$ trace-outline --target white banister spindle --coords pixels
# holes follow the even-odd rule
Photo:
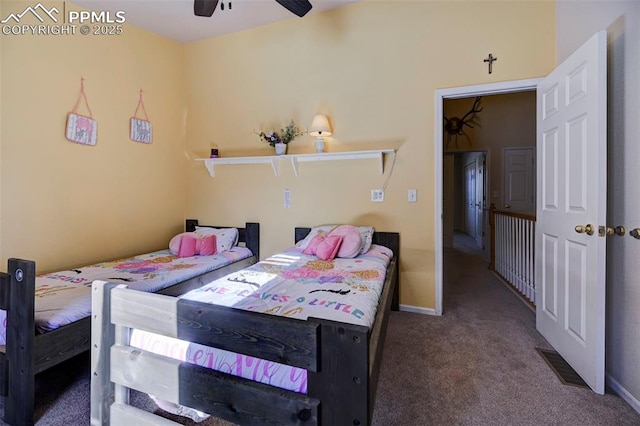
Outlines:
[[[522,244],[524,251],[524,255],[522,265],[522,277],[524,288],[524,294],[527,298],[527,299],[531,300],[531,295],[529,279],[529,257],[531,254],[529,251],[529,221],[523,221],[522,228],[523,233],[522,237],[523,241]]]
[[[534,261],[535,223],[535,217],[494,211],[494,251],[493,268],[496,273],[511,285],[527,299],[535,303]]]
[[[524,289],[522,279],[522,257],[523,253],[522,238],[522,220],[519,218],[514,218],[515,224],[515,250],[517,257],[517,261],[514,273],[516,277],[516,281],[518,290],[522,293]]]

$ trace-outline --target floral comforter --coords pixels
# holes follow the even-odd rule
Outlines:
[[[392,256],[391,249],[373,244],[368,252],[353,259],[336,259],[329,261],[323,261],[314,256],[303,254],[299,248],[293,248],[237,272],[228,275],[181,296],[183,298],[259,312],[302,319],[315,317],[368,326],[373,324],[379,299],[385,280],[385,273]],[[160,354],[274,386],[303,393],[307,391],[307,378],[305,370],[141,331],[136,329],[132,334],[131,345]]]
[[[236,245],[232,250],[209,256],[197,256],[180,258],[171,254],[167,249],[120,260],[104,262],[80,268],[41,275],[36,278],[35,303],[35,319],[36,327],[39,332],[50,331],[89,316],[91,311],[91,285],[94,280],[101,280],[117,283],[127,284],[132,289],[149,292],[154,292],[191,278],[219,268],[245,258],[252,256],[251,250]],[[4,346],[6,339],[6,312],[0,309],[0,344]]]

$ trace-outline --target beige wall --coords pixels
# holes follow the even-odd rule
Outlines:
[[[73,36],[48,36],[36,35],[2,36],[2,56],[1,93],[2,113],[0,175],[2,201],[0,212],[2,220],[1,255],[3,264],[9,256],[36,260],[38,273],[165,247],[171,236],[183,229],[185,197],[184,124],[185,87],[183,45],[126,25],[124,35],[114,36],[77,35]],[[96,147],[77,144],[65,139],[65,122],[79,95],[81,77],[85,78],[85,87],[91,109],[98,124],[98,138]],[[140,89],[144,90],[145,105],[153,125],[154,141],[149,145],[129,141],[129,120],[136,108]],[[23,11],[26,2],[3,2],[3,13]],[[89,111],[83,106],[79,112],[86,115]]]
[[[434,139],[434,91],[440,88],[537,77],[547,74],[555,64],[555,5],[551,2],[391,2],[365,1],[343,8],[191,44],[186,46],[187,118],[187,149],[191,158],[207,156],[211,147],[218,147],[221,155],[271,153],[269,147],[259,141],[253,131],[284,125],[290,118],[307,127],[316,113],[325,113],[331,118],[335,132],[328,144],[328,150],[358,150],[381,146],[398,149],[394,164],[390,157],[383,176],[373,160],[308,163],[300,164],[300,176],[295,177],[287,163],[281,160],[281,175],[276,178],[268,165],[223,166],[216,168],[216,177],[211,179],[200,162],[188,163],[186,215],[219,222],[261,221],[263,256],[292,245],[294,226],[333,223],[371,224],[380,230],[401,232],[401,304],[433,309],[435,305],[434,274],[433,159]],[[292,142],[290,150],[310,153],[314,138],[305,135]],[[370,190],[386,188],[384,203],[370,203]],[[490,52],[499,58],[490,76],[482,60]],[[418,189],[418,203],[407,203],[407,189]],[[283,208],[283,190],[291,190],[291,209]]]

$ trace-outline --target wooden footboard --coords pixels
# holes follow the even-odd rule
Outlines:
[[[3,288],[1,292],[4,299],[0,306],[7,311],[7,320],[5,352],[2,358],[2,378],[5,400],[5,421],[12,425],[33,424],[34,380],[35,368],[32,355],[36,346],[34,341],[35,325],[34,315],[35,293],[35,262],[17,259],[9,259],[7,274],[10,278],[2,280]]]
[[[165,400],[191,407],[238,424],[337,425],[367,425],[371,423],[388,315],[397,296],[399,242],[397,233],[388,233],[395,255],[389,267],[375,322],[372,328],[316,318],[302,320],[252,312],[159,295],[131,291],[125,286],[96,281],[93,287],[91,425],[148,424],[176,425],[176,423],[129,405],[129,390],[133,389],[154,395]],[[308,394],[300,394],[179,361],[129,346],[131,329],[139,329],[284,364],[307,369]]]
[[[6,345],[0,349],[0,396],[5,397],[5,408],[4,421],[11,425],[34,425],[35,375],[83,352],[89,350],[91,342],[91,318],[86,318],[52,331],[42,334],[36,333],[34,312],[36,267],[35,262],[21,259],[9,259],[7,273],[0,273],[0,309],[7,311]],[[240,240],[255,254],[251,258],[240,261],[198,277],[185,281],[162,291],[167,294],[178,295],[219,277],[251,265],[259,260],[259,223],[247,223],[244,228],[238,228],[240,232]],[[195,220],[187,220],[184,228],[188,230],[199,223]]]

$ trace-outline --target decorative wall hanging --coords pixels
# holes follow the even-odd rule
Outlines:
[[[444,130],[448,136],[447,149],[452,137],[455,137],[455,145],[456,149],[459,149],[457,137],[458,135],[462,135],[468,138],[464,131],[464,126],[473,127],[469,122],[474,118],[475,114],[482,111],[481,102],[482,98],[481,96],[477,96],[471,108],[462,118],[454,117],[449,118],[443,115],[444,121]]]
[[[143,93],[140,89],[139,101],[133,116],[130,121],[130,139],[137,142],[146,143],[152,143],[152,125],[148,118],[148,117],[143,100]],[[138,111],[141,107],[144,114],[144,120],[137,117]]]
[[[93,120],[91,111],[84,89],[84,78],[81,78],[81,91],[76,103],[71,113],[68,114],[66,126],[66,138],[71,141],[92,146],[96,145],[97,139],[97,122]],[[89,117],[78,114],[77,113],[81,98],[82,100],[83,98],[89,114]]]

